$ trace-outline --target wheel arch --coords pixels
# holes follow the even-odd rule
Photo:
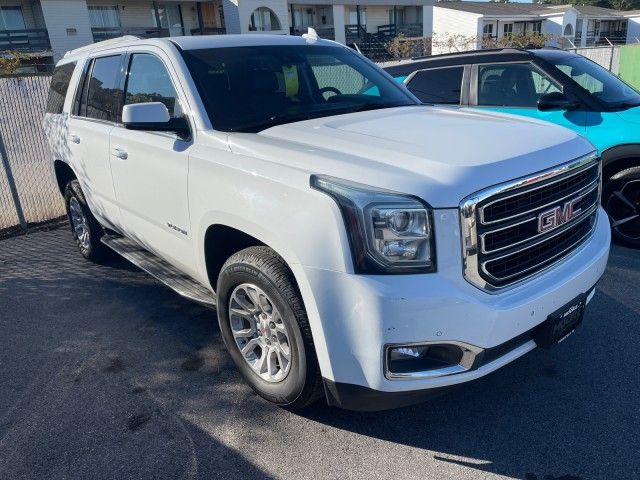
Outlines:
[[[205,222],[202,230],[200,252],[201,256],[201,264],[207,270],[201,273],[215,292],[217,285],[217,279],[224,262],[234,253],[250,246],[259,245],[267,246],[281,256],[293,274],[293,278],[300,293],[308,317],[317,357],[323,377],[328,378],[333,378],[333,369],[328,353],[324,329],[309,280],[298,258],[292,250],[280,236],[273,232],[266,231],[259,226],[218,212],[215,221]],[[228,241],[232,245],[225,246],[219,242]],[[225,253],[216,255],[218,249]]]
[[[257,238],[239,229],[223,224],[212,224],[206,230],[204,236],[204,257],[207,276],[212,289],[216,290],[217,280],[224,264],[228,258],[239,251],[252,246],[269,246]]]
[[[638,144],[633,144],[619,145],[606,150],[601,154],[603,165],[603,180],[605,181],[618,172],[630,167],[640,165],[640,143]]]
[[[67,163],[61,160],[55,160],[54,165],[54,169],[56,180],[60,193],[64,196],[65,189],[67,184],[72,180],[77,179],[77,176],[71,166]]]

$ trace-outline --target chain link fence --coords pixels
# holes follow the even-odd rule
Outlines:
[[[17,230],[25,230],[31,226],[64,216],[64,206],[55,179],[52,163],[49,159],[49,151],[41,124],[45,109],[50,79],[49,75],[41,76],[13,77],[0,78],[0,236],[4,236]]]
[[[619,73],[620,65],[620,52],[622,47],[619,45],[614,46],[573,48],[567,50],[581,55],[586,57],[617,75]]]

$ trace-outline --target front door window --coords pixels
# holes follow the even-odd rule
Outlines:
[[[560,87],[548,77],[529,63],[520,64],[487,64],[478,66],[478,104],[482,106],[523,107],[535,108],[540,97],[549,93],[562,91]]]

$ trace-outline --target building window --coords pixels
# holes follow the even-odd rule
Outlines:
[[[493,35],[493,25],[492,23],[488,23],[484,25],[483,30],[483,35],[485,36],[492,37]]]
[[[533,33],[537,33],[540,34],[541,32],[541,30],[542,22],[540,21],[536,22],[533,22],[529,25],[531,25],[531,30]]]
[[[573,35],[573,27],[571,24],[567,24],[565,27],[563,35],[566,37],[572,37]]]
[[[157,28],[168,29],[170,36],[179,36],[184,35],[183,21],[181,5],[177,4],[157,4],[157,11],[154,7],[152,10],[152,14],[154,18],[154,22]]]
[[[358,21],[358,9],[353,7],[349,7],[349,24],[353,25],[357,25]],[[360,25],[365,27],[367,23],[366,18],[366,8],[360,8]]]
[[[504,36],[508,36],[512,34],[513,32],[513,23],[505,23],[503,27],[503,32]]]
[[[120,21],[119,10],[117,6],[88,6],[91,25],[94,28],[120,28]]]
[[[260,7],[255,9],[251,15],[250,31],[274,31],[281,30],[280,22],[276,14],[270,9],[266,7]]]
[[[293,19],[295,27],[304,27],[313,26],[315,23],[314,19],[315,17],[315,13],[314,8],[305,6],[293,6]]]
[[[20,6],[0,6],[0,30],[22,30],[26,29],[22,9]]]

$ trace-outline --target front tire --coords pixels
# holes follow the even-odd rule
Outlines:
[[[233,361],[244,378],[256,393],[272,403],[290,409],[302,408],[316,401],[321,395],[321,377],[306,312],[292,273],[282,258],[268,247],[260,246],[247,248],[231,256],[224,265],[219,276],[217,286],[217,308],[219,324],[223,339]]]
[[[602,203],[609,217],[613,239],[619,243],[636,249],[640,249],[640,166],[635,166],[621,171],[612,176],[605,184],[603,190]]]
[[[77,180],[72,180],[67,184],[64,196],[68,219],[71,227],[72,234],[80,252],[84,258],[93,262],[100,263],[109,257],[109,252],[106,246],[102,244],[100,240],[105,233],[102,227],[92,214],[87,204],[85,197]]]

